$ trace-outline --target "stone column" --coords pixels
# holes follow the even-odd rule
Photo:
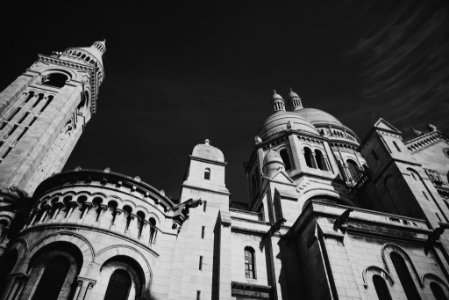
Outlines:
[[[68,208],[68,211],[65,218],[70,218],[73,212],[77,206],[78,206],[76,201],[72,201],[67,204]]]
[[[14,300],[18,299],[23,288],[24,284],[24,283],[27,278],[25,274],[20,273],[18,274],[11,274],[9,277],[8,283],[6,287],[2,296],[2,299],[9,300]]]
[[[77,299],[81,289],[83,282],[82,280],[77,280],[76,288],[74,293],[73,300],[76,300]]]
[[[129,225],[127,231],[128,235],[129,235],[133,238],[139,239],[139,224],[138,217],[135,215],[131,214],[131,215],[127,217],[131,220],[129,220]]]
[[[27,228],[28,228],[28,227],[33,225],[36,220],[36,218],[38,213],[39,212],[35,211],[34,212],[32,215],[31,221],[24,227]]]
[[[142,220],[143,224],[142,230],[141,232],[140,239],[144,244],[148,244],[149,243],[150,235],[150,225],[148,221],[144,220]]]
[[[81,215],[80,219],[83,220],[80,222],[84,223],[85,221],[86,216],[91,209],[92,209],[93,205],[91,202],[86,202],[84,205],[84,209]]]
[[[102,217],[105,211],[107,211],[107,206],[105,205],[99,204],[99,205],[97,209],[97,217],[96,221],[100,223],[100,225],[102,221]]]
[[[90,298],[90,296],[92,289],[96,282],[94,281],[90,281],[87,286],[86,292],[83,300],[89,300]]]
[[[116,209],[115,219],[113,225],[112,229],[113,228],[118,231],[122,233],[124,233],[126,228],[126,217],[124,212],[120,209]]]
[[[74,294],[73,300],[88,300],[93,286],[95,285],[96,281],[91,279],[82,277],[78,277],[77,286],[76,290]]]

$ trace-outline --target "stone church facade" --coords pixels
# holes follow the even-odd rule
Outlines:
[[[105,42],[99,41],[90,47],[69,49],[49,55],[39,55],[38,60],[0,94],[0,299],[63,300],[114,299],[277,299],[449,299],[449,231],[445,231],[449,221],[449,139],[430,124],[428,132],[416,132],[414,138],[405,141],[400,130],[383,119],[378,120],[363,141],[349,128],[332,115],[314,108],[304,108],[300,96],[291,90],[287,100],[274,91],[272,98],[273,112],[261,126],[245,169],[249,185],[248,206],[232,206],[225,182],[226,161],[223,153],[207,140],[193,147],[179,201],[173,201],[160,191],[140,179],[106,170],[78,169],[60,172],[87,124],[96,111],[96,101],[105,75],[102,57],[106,50]]]

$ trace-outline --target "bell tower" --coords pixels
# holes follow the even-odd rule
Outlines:
[[[18,188],[31,195],[38,184],[53,173],[60,172],[95,110],[99,88],[104,78],[104,71],[102,57],[106,50],[105,41],[96,41],[91,47],[75,48],[70,48],[62,52],[54,52],[50,55],[38,55],[38,59],[22,74],[0,94],[0,189]]]

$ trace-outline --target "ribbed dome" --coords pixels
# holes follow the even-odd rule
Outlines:
[[[331,124],[340,126],[344,126],[339,120],[330,114],[321,110],[313,108],[302,108],[304,109],[297,110],[295,113],[299,115],[301,117],[305,119],[314,125]]]
[[[204,143],[205,144],[197,144],[194,148],[192,154],[192,156],[199,158],[201,158],[214,161],[223,162],[225,161],[223,153],[221,150],[215,147],[210,145],[210,142],[207,138]]]
[[[263,139],[270,137],[274,135],[282,132],[288,130],[291,125],[291,130],[297,130],[302,131],[313,134],[319,135],[318,130],[309,122],[300,116],[295,112],[282,111],[278,111],[269,116],[263,125],[258,135]]]

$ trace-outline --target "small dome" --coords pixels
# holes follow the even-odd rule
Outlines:
[[[278,94],[276,90],[273,90],[272,100],[274,101],[277,100],[284,100],[282,96],[279,94]]]
[[[283,161],[280,155],[276,150],[270,149],[266,154],[263,163],[263,170],[264,174],[270,177],[276,172],[280,169],[285,169],[285,166]]]
[[[201,158],[213,161],[223,162],[225,161],[223,153],[221,150],[215,147],[210,145],[210,142],[207,138],[203,144],[197,144],[194,148],[192,154],[192,156],[199,158]]]
[[[289,98],[300,98],[300,96],[295,92],[291,89],[290,88]]]
[[[344,126],[339,120],[330,114],[321,110],[313,108],[304,108],[302,109],[295,112],[295,113],[301,117],[305,119],[314,125],[330,124],[340,126]]]
[[[280,163],[283,165],[284,165],[283,161],[279,153],[276,151],[272,149],[270,149],[266,154],[264,158],[263,164],[264,166],[270,163]]]
[[[300,116],[295,112],[282,111],[278,111],[269,116],[263,125],[258,135],[264,140],[269,137],[287,130],[295,130],[302,131],[316,135],[320,135],[319,134],[318,130],[309,122]]]

